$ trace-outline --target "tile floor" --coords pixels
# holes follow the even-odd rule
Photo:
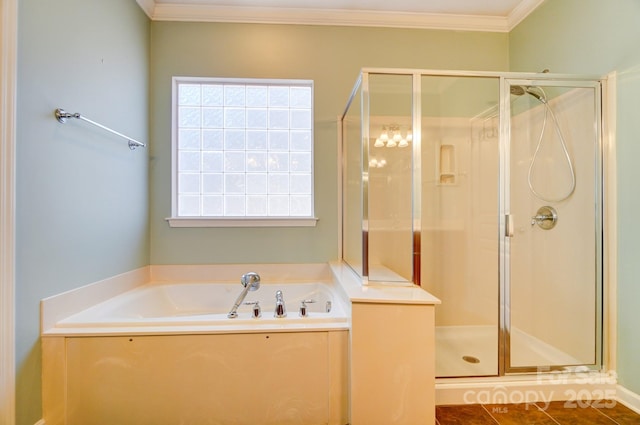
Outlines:
[[[580,403],[574,402],[557,401],[547,404],[543,403],[529,404],[481,404],[449,406],[436,406],[436,425],[526,425],[530,424],[541,425],[587,425],[591,424],[602,425],[621,425],[640,424],[640,415],[621,404],[614,401],[605,400],[591,403],[582,401]]]

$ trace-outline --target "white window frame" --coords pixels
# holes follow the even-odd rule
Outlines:
[[[197,77],[172,77],[172,119],[171,123],[172,131],[172,145],[171,149],[172,165],[171,201],[172,205],[171,217],[166,219],[171,227],[310,227],[315,226],[318,220],[315,216],[315,205],[314,182],[315,178],[314,161],[314,136],[313,99],[314,93],[312,80],[271,79],[219,78]],[[214,84],[273,85],[293,86],[302,84],[311,86],[311,104],[312,108],[311,127],[311,216],[179,216],[178,210],[178,86],[183,83],[200,84]]]

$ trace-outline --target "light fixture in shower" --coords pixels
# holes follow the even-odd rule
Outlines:
[[[410,129],[406,131],[405,135],[403,137],[401,130],[400,125],[394,123],[387,125],[383,125],[380,134],[376,139],[373,147],[398,147],[403,148],[408,146],[413,139],[412,133]]]
[[[374,158],[369,161],[369,167],[372,168],[382,168],[386,166],[387,164],[387,162],[385,158],[379,159]]]

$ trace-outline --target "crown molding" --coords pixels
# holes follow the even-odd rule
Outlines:
[[[152,16],[153,20],[162,21],[217,22],[315,25],[359,26],[456,30],[508,32],[508,22],[506,17],[435,14],[380,11],[320,9],[300,8],[245,7],[237,7],[194,4],[163,4],[156,4]]]
[[[507,18],[508,26],[508,30],[511,31],[531,13],[547,0],[522,0],[518,5],[518,6],[511,11]]]
[[[141,8],[147,15],[149,18],[153,19],[154,10],[156,6],[155,0],[136,0],[136,1]]]
[[[136,0],[138,4],[153,21],[218,22],[243,23],[321,25],[383,27],[498,32],[509,32],[546,0],[524,0],[507,16],[489,16],[425,13],[360,10],[341,10],[329,9],[219,6],[199,3],[158,3],[154,0]]]

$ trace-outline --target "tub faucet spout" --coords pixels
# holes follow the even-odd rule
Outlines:
[[[275,308],[274,317],[279,318],[287,317],[286,316],[287,314],[282,291],[278,290],[276,293],[276,304]]]
[[[249,291],[254,291],[260,288],[260,276],[256,273],[250,272],[245,274],[241,278],[241,283],[244,287],[227,316],[229,318],[236,318],[238,315],[237,310],[244,300],[247,295]]]

